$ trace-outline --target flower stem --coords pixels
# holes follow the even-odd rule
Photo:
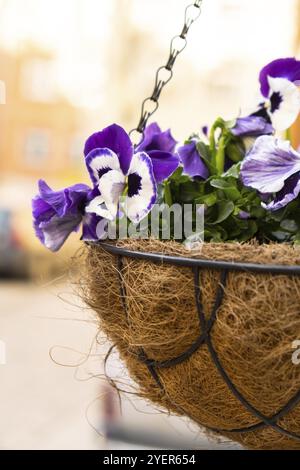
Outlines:
[[[215,134],[217,129],[219,129],[223,131],[225,127],[225,122],[220,116],[214,123],[212,127],[211,127],[209,139],[209,147],[211,155],[212,161],[213,166],[217,168],[217,156],[218,152],[216,143]]]
[[[128,185],[128,178],[126,178],[125,183],[125,185],[122,193],[122,197],[126,197],[128,194],[128,188],[129,190]]]
[[[219,141],[219,144],[215,159],[215,165],[217,170],[217,174],[220,176],[224,172],[225,160],[225,155],[226,141],[227,139],[225,135],[222,135],[222,136]]]
[[[173,203],[171,191],[170,187],[170,183],[168,182],[166,182],[164,186],[164,199],[166,204],[170,207],[171,207]]]

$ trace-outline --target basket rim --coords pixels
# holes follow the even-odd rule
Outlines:
[[[288,265],[268,264],[258,263],[238,262],[232,261],[212,260],[193,258],[183,256],[171,255],[155,252],[149,252],[133,250],[105,242],[100,241],[98,242],[90,242],[89,245],[95,246],[99,246],[111,254],[119,256],[148,261],[153,263],[168,264],[187,267],[196,267],[209,268],[218,270],[222,270],[246,272],[251,272],[271,274],[283,274],[287,275],[300,276],[300,265]]]

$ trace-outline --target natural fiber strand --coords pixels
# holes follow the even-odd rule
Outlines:
[[[157,369],[162,388],[158,386],[146,366],[138,359],[138,352],[142,347],[148,357],[156,361],[162,361],[174,358],[186,351],[201,333],[195,302],[193,272],[190,268],[123,258],[121,270],[116,256],[108,253],[98,244],[86,248],[85,270],[82,275],[85,301],[97,313],[101,328],[117,348],[131,375],[139,386],[140,395],[172,413],[189,416],[193,421],[208,428],[228,430],[251,426],[259,420],[249,412],[232,393],[216,368],[206,345],[202,345],[191,357],[175,366]],[[300,367],[292,363],[292,342],[300,337],[300,277],[281,275],[229,272],[224,297],[211,333],[212,342],[224,369],[236,387],[249,403],[267,417],[275,415],[300,389]],[[162,242],[155,240],[126,240],[117,243],[129,249],[207,259],[242,262],[290,265],[300,265],[300,250],[284,244],[269,245],[247,244],[204,244],[200,252],[189,252],[181,245],[175,242]],[[255,431],[244,433],[221,432],[224,436],[239,442],[248,448],[269,449],[300,449],[300,442],[282,435],[268,426]],[[202,301],[206,319],[210,316],[221,274],[216,270],[201,269]],[[300,435],[300,404],[276,423],[283,428]],[[120,289],[120,278],[126,293],[126,312]]]

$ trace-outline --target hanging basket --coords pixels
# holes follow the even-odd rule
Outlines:
[[[294,341],[300,338],[300,250],[284,244],[265,245],[249,244],[206,244],[197,252],[189,252],[180,244],[173,242],[127,240],[110,243],[91,244],[87,248],[88,285],[85,293],[87,302],[98,314],[102,328],[117,348],[131,375],[138,384],[141,396],[173,413],[189,417],[202,427],[238,442],[248,448],[267,449],[300,449],[300,366],[293,361]]]

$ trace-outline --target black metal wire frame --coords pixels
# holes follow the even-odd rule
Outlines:
[[[166,255],[159,253],[150,253],[130,250],[103,242],[99,245],[106,251],[117,256],[118,264],[118,276],[120,288],[120,293],[124,309],[128,320],[128,312],[126,300],[126,291],[123,279],[123,258],[132,258],[162,264],[169,264],[191,268],[193,272],[195,300],[199,324],[199,335],[195,342],[184,352],[177,357],[162,361],[156,361],[148,357],[142,347],[134,355],[147,366],[150,373],[160,389],[165,391],[159,375],[159,369],[169,368],[177,365],[188,359],[205,344],[210,354],[212,360],[219,373],[234,396],[259,422],[250,426],[231,429],[223,429],[209,428],[213,431],[220,433],[245,433],[258,430],[268,426],[282,435],[300,442],[300,435],[285,429],[276,423],[296,407],[300,401],[300,390],[289,400],[287,404],[271,417],[266,416],[254,407],[242,394],[231,380],[224,368],[212,341],[211,335],[218,311],[223,301],[228,276],[231,271],[250,272],[264,274],[295,276],[300,276],[300,266],[271,265],[261,264],[226,262]],[[201,291],[200,275],[203,268],[208,268],[220,271],[220,279],[213,308],[210,316],[207,320],[203,310]]]

